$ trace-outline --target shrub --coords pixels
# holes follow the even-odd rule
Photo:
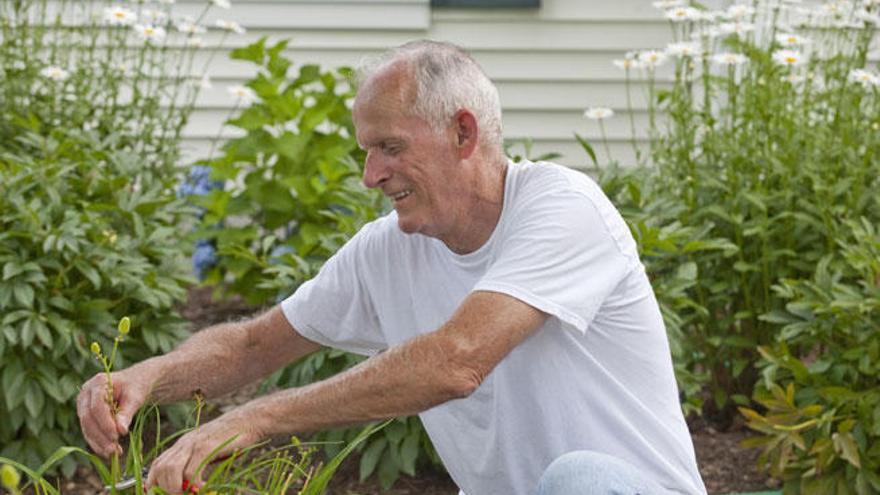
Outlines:
[[[254,306],[280,301],[317,273],[323,263],[365,223],[376,218],[383,207],[381,194],[365,189],[360,183],[364,154],[357,146],[349,108],[354,96],[353,70],[347,68],[325,71],[314,65],[302,65],[295,76],[287,76],[293,62],[284,57],[285,40],[268,47],[265,38],[256,43],[232,52],[232,58],[253,62],[259,67],[259,74],[238,91],[239,103],[227,123],[243,131],[243,135],[224,142],[219,156],[203,161],[212,171],[207,181],[225,181],[227,188],[203,188],[202,194],[191,196],[192,201],[204,210],[201,226],[195,236],[201,238],[194,264],[205,273],[204,283],[217,285],[227,295],[238,294]],[[402,473],[414,475],[418,460],[440,463],[417,417],[396,419],[381,433],[359,445],[361,478],[377,473],[382,485],[389,488]],[[362,361],[363,357],[325,348],[272,375],[264,386],[300,386],[334,375]],[[328,441],[327,454],[337,455],[339,441],[357,438],[360,427],[318,433],[316,441]]]
[[[254,306],[279,300],[290,294],[303,282],[316,274],[323,262],[366,222],[376,217],[382,202],[380,195],[365,190],[359,183],[363,152],[357,147],[349,107],[354,95],[351,69],[344,68],[324,73],[315,65],[302,66],[295,77],[287,76],[292,63],[281,54],[287,42],[283,41],[267,48],[265,38],[252,45],[232,51],[232,58],[255,63],[261,69],[257,76],[240,89],[239,104],[250,105],[240,111],[237,105],[227,123],[243,131],[244,135],[224,142],[219,156],[205,161],[211,168],[210,179],[224,181],[229,185],[224,189],[214,189],[192,200],[205,211],[198,236],[216,244],[216,265],[207,274],[206,283],[219,284],[229,294],[238,294]]]
[[[761,2],[734,5],[722,13],[687,7],[669,9],[675,41],[664,52],[644,51],[616,62],[628,72],[643,71],[647,80],[651,142],[648,166],[624,172],[608,167],[602,181],[627,184],[613,194],[640,209],[623,211],[640,242],[659,243],[660,249],[642,253],[661,300],[675,313],[673,336],[678,368],[704,383],[704,394],[712,399],[704,406],[730,420],[733,401],[746,404],[758,377],[758,346],[772,345],[779,326],[761,316],[784,308],[786,300],[771,288],[781,279],[808,279],[824,256],[839,249],[837,241],[846,235],[845,220],[863,217],[876,224],[880,215],[872,200],[880,186],[880,159],[878,78],[867,65],[866,53],[876,28],[877,5],[869,1],[807,9],[782,2]],[[670,64],[673,77],[669,90],[656,85],[664,63]]]
[[[0,1],[0,265],[0,348],[2,395],[0,406],[0,454],[33,466],[63,444],[80,444],[73,400],[79,383],[97,370],[88,366],[85,332],[100,332],[109,340],[116,312],[130,314],[140,330],[118,359],[127,364],[170,349],[184,334],[185,325],[173,307],[183,299],[189,281],[177,230],[194,219],[194,210],[175,197],[177,143],[198,91],[185,69],[192,66],[194,48],[171,49],[172,7],[156,12],[139,3],[129,7],[96,2],[50,2],[46,0]],[[178,34],[181,43],[194,41],[192,34]],[[67,457],[62,465],[69,474],[74,464]],[[133,25],[136,18],[150,27]]]
[[[769,467],[773,475],[786,480],[786,493],[807,494],[880,494],[880,332],[880,236],[876,223],[863,218],[860,222],[846,222],[847,235],[838,241],[838,249],[822,258],[811,279],[783,280],[774,289],[786,302],[785,309],[766,314],[763,319],[783,326],[772,346],[762,347],[762,382],[754,398],[767,411],[763,414],[748,408],[741,408],[751,427],[764,434],[748,441],[748,445],[764,447],[760,463]]]

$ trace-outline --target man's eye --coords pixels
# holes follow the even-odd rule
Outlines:
[[[397,146],[393,145],[385,145],[383,144],[381,150],[382,148],[382,152],[388,155],[396,155],[400,150],[401,149]]]

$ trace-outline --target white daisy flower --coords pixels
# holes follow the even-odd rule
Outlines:
[[[24,70],[28,67],[27,66],[24,61],[20,60],[14,60],[10,65],[11,69],[16,70]]]
[[[639,67],[639,63],[636,59],[632,58],[625,58],[623,59],[617,59],[612,61],[613,65],[619,68],[627,70],[637,68]]]
[[[603,120],[611,117],[615,114],[612,109],[604,107],[591,107],[584,112],[584,116],[589,119],[596,120]]]
[[[257,96],[255,92],[250,88],[239,85],[227,87],[227,91],[238,100],[238,102],[246,106],[252,103],[257,100]]]
[[[176,27],[179,32],[191,35],[201,34],[206,32],[206,29],[202,26],[199,25],[194,22],[187,20],[183,20],[178,23]]]
[[[701,15],[699,10],[689,7],[680,6],[667,10],[665,14],[666,18],[674,22],[694,21],[700,19]]]
[[[792,47],[799,46],[803,46],[809,43],[808,39],[803,37],[796,34],[788,33],[780,33],[775,36],[776,41],[783,46]]]
[[[730,18],[736,20],[740,20],[753,15],[755,13],[755,9],[751,6],[740,4],[730,6],[727,10],[726,15]]]
[[[668,58],[667,54],[662,51],[652,50],[647,50],[638,53],[638,61],[641,67],[651,70],[663,64]]]
[[[104,11],[104,18],[106,22],[112,25],[118,25],[125,26],[134,24],[137,20],[137,16],[133,11],[117,6],[118,7],[106,8]]]
[[[57,66],[50,66],[43,68],[40,72],[41,75],[56,82],[62,82],[68,79],[70,76],[69,72]]]
[[[652,5],[654,8],[662,10],[667,10],[671,8],[687,5],[685,0],[659,0],[653,2]]]
[[[229,0],[211,0],[212,4],[223,9],[230,9],[231,7]]]
[[[739,53],[723,52],[712,56],[710,60],[716,65],[735,66],[742,65],[748,61],[747,57]]]
[[[860,84],[866,89],[870,89],[872,87],[880,87],[880,76],[864,69],[854,69],[849,72],[848,81]]]
[[[678,42],[676,43],[672,43],[667,46],[666,51],[669,55],[680,57],[693,57],[699,54],[701,50],[699,43],[693,42]]]
[[[216,19],[215,25],[219,28],[237,33],[238,34],[245,34],[246,31],[241,25],[234,21],[230,21],[221,19]]]
[[[164,39],[166,35],[166,31],[161,27],[150,25],[135,25],[134,30],[141,38],[146,43],[158,42]]]
[[[795,50],[790,50],[785,49],[776,51],[772,54],[772,58],[777,64],[785,66],[793,66],[802,65],[805,61],[803,55],[799,52]]]

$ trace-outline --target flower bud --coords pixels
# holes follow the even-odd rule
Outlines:
[[[97,342],[92,342],[90,348],[91,352],[96,355],[99,356],[101,355],[101,347],[99,343]]]
[[[20,476],[17,470],[13,467],[5,463],[0,470],[0,481],[4,487],[12,491],[16,491],[20,482]]]
[[[126,316],[121,319],[118,324],[118,331],[120,335],[124,336],[128,334],[130,330],[131,323],[130,318]]]

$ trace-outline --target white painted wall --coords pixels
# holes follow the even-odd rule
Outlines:
[[[605,123],[612,154],[625,163],[633,163],[629,120],[625,117],[626,103],[623,72],[610,63],[630,50],[665,46],[670,36],[669,25],[647,0],[544,0],[539,9],[470,9],[432,8],[427,0],[233,0],[232,11],[213,10],[213,17],[233,18],[249,30],[242,36],[231,35],[225,39],[225,48],[242,46],[266,35],[272,40],[291,38],[287,53],[297,63],[318,63],[323,66],[354,65],[363,57],[413,39],[430,38],[454,42],[470,50],[499,87],[504,113],[506,139],[534,139],[534,153],[557,151],[563,153],[562,163],[580,168],[588,164],[588,158],[573,138],[574,131],[588,137],[600,152],[602,148],[598,124],[581,116],[586,106],[611,106],[619,115]],[[233,104],[224,87],[243,82],[253,71],[248,64],[228,60],[225,53],[217,53],[209,70],[215,87],[201,94],[196,112],[185,132],[187,157],[203,154]],[[633,95],[635,126],[642,130],[647,119],[644,93],[637,86]],[[175,10],[198,13],[202,0],[178,0]],[[205,38],[207,46],[213,46],[220,33],[209,33]],[[227,128],[223,133],[229,135],[235,131]],[[207,61],[207,52],[199,56]]]

